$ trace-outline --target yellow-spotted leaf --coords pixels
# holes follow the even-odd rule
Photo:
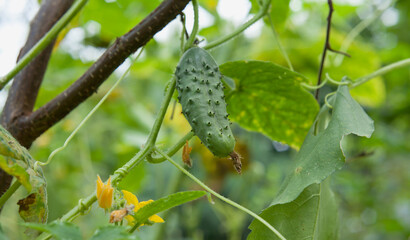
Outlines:
[[[235,86],[233,91],[227,93],[228,112],[232,121],[237,123],[242,127],[251,131],[261,132],[274,140],[287,144],[296,149],[299,149],[308,131],[314,120],[319,108],[317,103],[311,94],[301,87],[301,82],[308,82],[305,77],[295,72],[270,62],[256,61],[237,61],[226,63],[220,66],[220,70],[224,76],[234,80]]]

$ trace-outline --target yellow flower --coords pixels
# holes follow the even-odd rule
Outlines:
[[[135,212],[136,212],[141,208],[146,205],[152,202],[153,202],[153,200],[143,201],[144,202],[139,202],[136,196],[130,192],[126,191],[127,190],[122,190],[124,197],[127,202],[128,205],[132,205],[131,204],[135,206],[134,211]],[[165,221],[160,217],[158,215],[154,215],[150,217],[149,216],[149,221],[156,223],[161,223]],[[132,216],[128,215],[124,217],[126,218],[130,226],[134,224],[134,219]],[[141,227],[143,225],[142,223]]]
[[[107,184],[104,184],[101,179],[100,176],[96,176],[98,177],[97,182],[97,195],[98,203],[101,208],[106,209],[110,208],[112,204],[113,194],[113,189],[111,186],[111,179],[109,178],[107,182]]]

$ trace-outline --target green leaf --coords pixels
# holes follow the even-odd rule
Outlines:
[[[13,176],[26,188],[29,193],[27,197],[18,202],[20,215],[26,222],[39,222],[43,223],[47,221],[48,212],[47,205],[47,200],[46,181],[41,168],[34,166],[35,161],[28,152],[27,149],[20,145],[4,128],[0,126],[0,166],[4,171]]]
[[[138,226],[147,222],[149,217],[163,211],[185,203],[199,198],[205,195],[207,193],[204,191],[187,191],[183,192],[179,192],[160,199],[154,201],[146,205],[137,211],[133,217],[134,217],[137,226]]]
[[[338,223],[337,206],[334,195],[330,188],[329,179],[319,184],[313,184],[308,187],[300,194],[298,198],[291,202],[284,204],[279,204],[268,207],[259,215],[272,225],[276,227],[279,232],[289,240],[298,239],[310,239],[314,240],[331,239],[333,240],[338,239]],[[272,232],[257,220],[254,220],[248,228],[252,231],[246,239],[250,240],[279,239]]]
[[[75,225],[71,223],[63,222],[53,222],[49,224],[26,223],[23,224],[23,225],[32,229],[38,230],[38,231],[50,233],[51,235],[57,239],[66,240],[77,240],[82,239],[82,236],[80,231],[78,227]]]
[[[345,158],[341,148],[341,141],[345,135],[354,134],[360,136],[364,136],[369,138],[374,130],[373,122],[358,103],[351,97],[347,86],[340,86],[337,91],[333,102],[333,113],[326,129],[314,136],[315,126],[320,124],[322,113],[326,112],[326,106],[323,107],[319,116],[317,123],[313,125],[302,146],[296,157],[295,165],[291,172],[286,178],[279,191],[278,196],[274,199],[273,204],[284,204],[292,201],[308,186],[314,183],[319,183],[336,170],[342,167],[345,162]]]
[[[227,98],[228,105],[227,110],[230,115],[230,119],[246,129],[263,133],[272,139],[289,145],[297,149],[301,146],[304,138],[313,122],[318,110],[318,105],[314,98],[311,94],[301,87],[300,82],[307,82],[306,78],[299,74],[290,70],[269,62],[257,61],[237,61],[226,63],[220,66],[222,74],[233,79],[236,86],[232,93],[228,93]]]
[[[90,240],[131,240],[140,239],[135,235],[129,234],[124,227],[119,226],[115,226],[109,225],[110,226],[105,226],[97,229],[94,234],[91,238]]]

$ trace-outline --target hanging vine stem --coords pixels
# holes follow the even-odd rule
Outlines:
[[[277,32],[275,28],[271,17],[270,14],[266,14],[267,17],[269,21],[272,32],[274,36],[276,43],[277,41],[278,47],[281,53],[285,59],[290,69],[290,70],[294,71],[293,67],[288,55],[281,42]]]
[[[48,32],[32,47],[28,53],[24,55],[12,70],[0,79],[0,90],[3,89],[6,84],[18,73],[34,58],[52,42],[56,38],[59,33],[85,5],[89,0],[77,0],[74,4]]]
[[[346,53],[332,49],[332,48],[330,44],[330,39],[331,25],[333,10],[334,12],[333,4],[332,0],[328,0],[329,12],[327,19],[327,22],[326,35],[324,47],[321,60],[318,74],[318,78],[317,85],[320,86],[321,84],[321,79],[327,52],[328,50],[337,53],[350,57],[350,55]],[[315,98],[318,102],[319,92],[320,88],[318,88],[315,93]]]
[[[206,50],[208,50],[218,46],[230,40],[240,34],[250,26],[256,22],[267,14],[270,6],[271,0],[266,0],[262,6],[259,12],[251,19],[233,32],[221,38],[210,43],[203,47]]]
[[[207,191],[216,197],[230,205],[250,215],[259,221],[267,227],[277,236],[282,240],[286,240],[286,238],[278,231],[265,220],[250,210],[231,200],[227,198],[226,198],[214,191],[205,184],[182,167],[174,161],[170,157],[160,150],[156,148],[155,150],[168,160],[168,161],[190,178]]]

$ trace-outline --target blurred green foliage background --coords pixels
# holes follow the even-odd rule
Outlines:
[[[410,235],[410,68],[404,68],[375,79],[353,91],[352,95],[362,104],[375,123],[375,132],[371,139],[348,137],[344,143],[344,151],[347,156],[346,167],[332,175],[332,188],[338,200],[340,213],[340,239],[363,239],[367,240],[390,239],[408,239]],[[144,52],[127,77],[95,114],[64,151],[60,152],[44,170],[48,182],[49,220],[54,220],[76,205],[79,199],[94,190],[97,173],[105,180],[116,169],[128,161],[142,146],[154,120],[163,96],[166,82],[170,79],[180,56],[179,39],[181,25],[178,18],[145,47]],[[370,73],[383,66],[410,56],[410,1],[400,0],[392,4],[390,0],[334,0],[335,9],[331,35],[332,48],[339,49],[346,36],[354,26],[384,6],[393,5],[389,8],[356,38],[347,51],[351,56],[338,63],[336,54],[329,52],[324,71],[337,80],[346,75],[353,79]],[[115,39],[128,31],[152,11],[161,2],[157,0],[143,1],[122,0],[112,1],[90,0],[82,12],[59,37],[58,44],[54,50],[36,106],[40,107],[75,81]],[[197,140],[191,141],[193,165],[191,172],[217,191],[257,213],[270,204],[296,152],[292,148],[279,153],[271,140],[260,134],[246,131],[234,124],[233,129],[238,142],[237,149],[245,159],[243,175],[237,175],[228,160],[218,160]],[[323,48],[328,7],[325,1],[298,0],[272,2],[271,15],[276,29],[296,71],[308,77],[312,84],[316,83],[320,57]],[[159,224],[152,227],[142,227],[138,234],[143,239],[244,239],[249,232],[247,228],[252,218],[216,200],[214,205],[203,199],[171,210],[166,219],[165,235],[159,236]],[[261,21],[256,27],[210,52],[219,64],[234,60],[264,60],[287,66],[267,22]],[[144,163],[132,170],[119,187],[135,193],[140,200],[156,199],[166,195],[174,181],[179,181],[178,190],[196,189],[200,188],[178,172],[171,164],[165,162],[155,165]],[[67,117],[35,141],[30,153],[38,160],[45,161],[52,151],[63,144],[67,137],[125,69],[126,62],[102,86],[98,92]],[[228,33],[246,19],[246,15],[238,22],[225,18],[223,13],[232,12],[234,8],[226,8],[235,1],[200,0],[200,40],[208,42]],[[158,141],[165,148],[169,147],[190,129],[177,104],[173,120],[170,120],[171,107]],[[0,220],[3,230],[13,239],[22,239],[16,202],[21,192],[4,207]],[[80,217],[74,222],[80,226],[85,238],[91,235],[97,226],[107,225],[109,216],[95,205],[88,215]],[[247,13],[254,14],[258,8],[256,1],[243,1]],[[322,97],[336,88],[326,86],[321,93]],[[190,4],[185,11],[193,12]],[[180,153],[173,158],[180,160]]]

